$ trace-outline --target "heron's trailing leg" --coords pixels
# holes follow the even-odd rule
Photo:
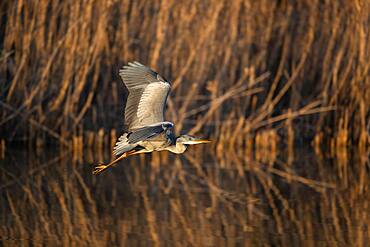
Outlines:
[[[129,151],[123,154],[118,158],[107,164],[100,164],[94,167],[93,174],[96,175],[102,172],[110,167],[114,166],[117,162],[131,155],[133,155],[140,152],[134,150],[130,151]]]

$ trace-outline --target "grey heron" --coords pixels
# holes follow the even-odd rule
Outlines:
[[[183,135],[176,137],[174,133],[174,123],[164,120],[164,113],[167,98],[171,88],[171,84],[156,72],[138,62],[132,62],[122,68],[119,73],[123,82],[128,90],[128,95],[125,110],[125,123],[127,131],[121,135],[115,145],[113,152],[118,158],[107,164],[100,164],[95,167],[93,174],[97,174],[116,164],[119,161],[129,156],[142,153],[167,150],[171,152],[179,154],[185,152],[188,145],[207,143],[210,141],[203,139],[188,135]]]

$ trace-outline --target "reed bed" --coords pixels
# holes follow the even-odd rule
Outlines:
[[[4,246],[25,245],[74,245],[78,246],[125,245],[249,245],[315,245],[323,242],[346,246],[361,246],[369,242],[369,157],[370,135],[369,16],[370,2],[366,0],[321,1],[317,0],[252,1],[248,0],[140,1],[0,1],[0,223],[0,240]],[[111,149],[123,126],[123,102],[127,94],[117,72],[125,63],[135,60],[150,66],[172,82],[172,91],[167,108],[167,118],[175,123],[176,131],[209,136],[213,141],[210,145],[191,148],[181,157],[162,152],[130,158],[100,176],[92,176],[90,165],[111,159]],[[19,141],[29,143],[32,152],[24,153],[6,144]],[[315,153],[305,157],[295,144],[312,143]],[[49,149],[49,143],[54,143],[64,148]]]
[[[101,128],[105,134],[117,129],[117,135],[121,132],[123,123],[123,101],[126,95],[117,70],[128,62],[135,60],[152,67],[165,77],[172,81],[172,93],[168,105],[168,119],[174,120],[178,131],[201,132],[217,140],[223,140],[230,144],[245,145],[248,138],[255,138],[259,131],[274,129],[289,143],[313,141],[318,145],[326,145],[335,139],[335,146],[354,144],[362,148],[368,147],[370,127],[369,116],[370,101],[369,52],[369,0],[320,1],[316,0],[291,1],[220,1],[216,0],[179,2],[175,1],[47,1],[1,1],[0,6],[0,136],[8,142],[29,140],[40,145],[54,141],[64,146],[79,143],[76,138],[91,132],[97,135]]]

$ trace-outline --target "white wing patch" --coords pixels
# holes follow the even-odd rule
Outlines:
[[[140,122],[140,125],[143,126],[155,123],[164,121],[164,108],[166,103],[166,99],[168,94],[170,90],[170,85],[165,82],[155,82],[148,85],[143,92],[138,106],[137,116]],[[162,96],[166,95],[166,97]]]

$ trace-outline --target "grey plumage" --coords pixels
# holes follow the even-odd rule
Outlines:
[[[140,141],[147,140],[145,139],[151,138],[169,129],[169,128],[173,128],[173,124],[169,122],[164,122],[149,126],[148,126],[133,130],[128,136],[128,139],[129,143],[136,143]]]
[[[129,144],[127,136],[127,133],[125,133],[119,137],[118,141],[117,141],[115,146],[113,152],[115,155],[119,155],[131,150],[137,146],[134,144]]]
[[[120,70],[120,75],[129,92],[126,105],[125,114],[125,123],[130,131],[137,128],[143,127],[164,121],[164,109],[170,89],[170,84],[166,81],[158,74],[149,68],[137,62],[127,64],[129,65]]]

